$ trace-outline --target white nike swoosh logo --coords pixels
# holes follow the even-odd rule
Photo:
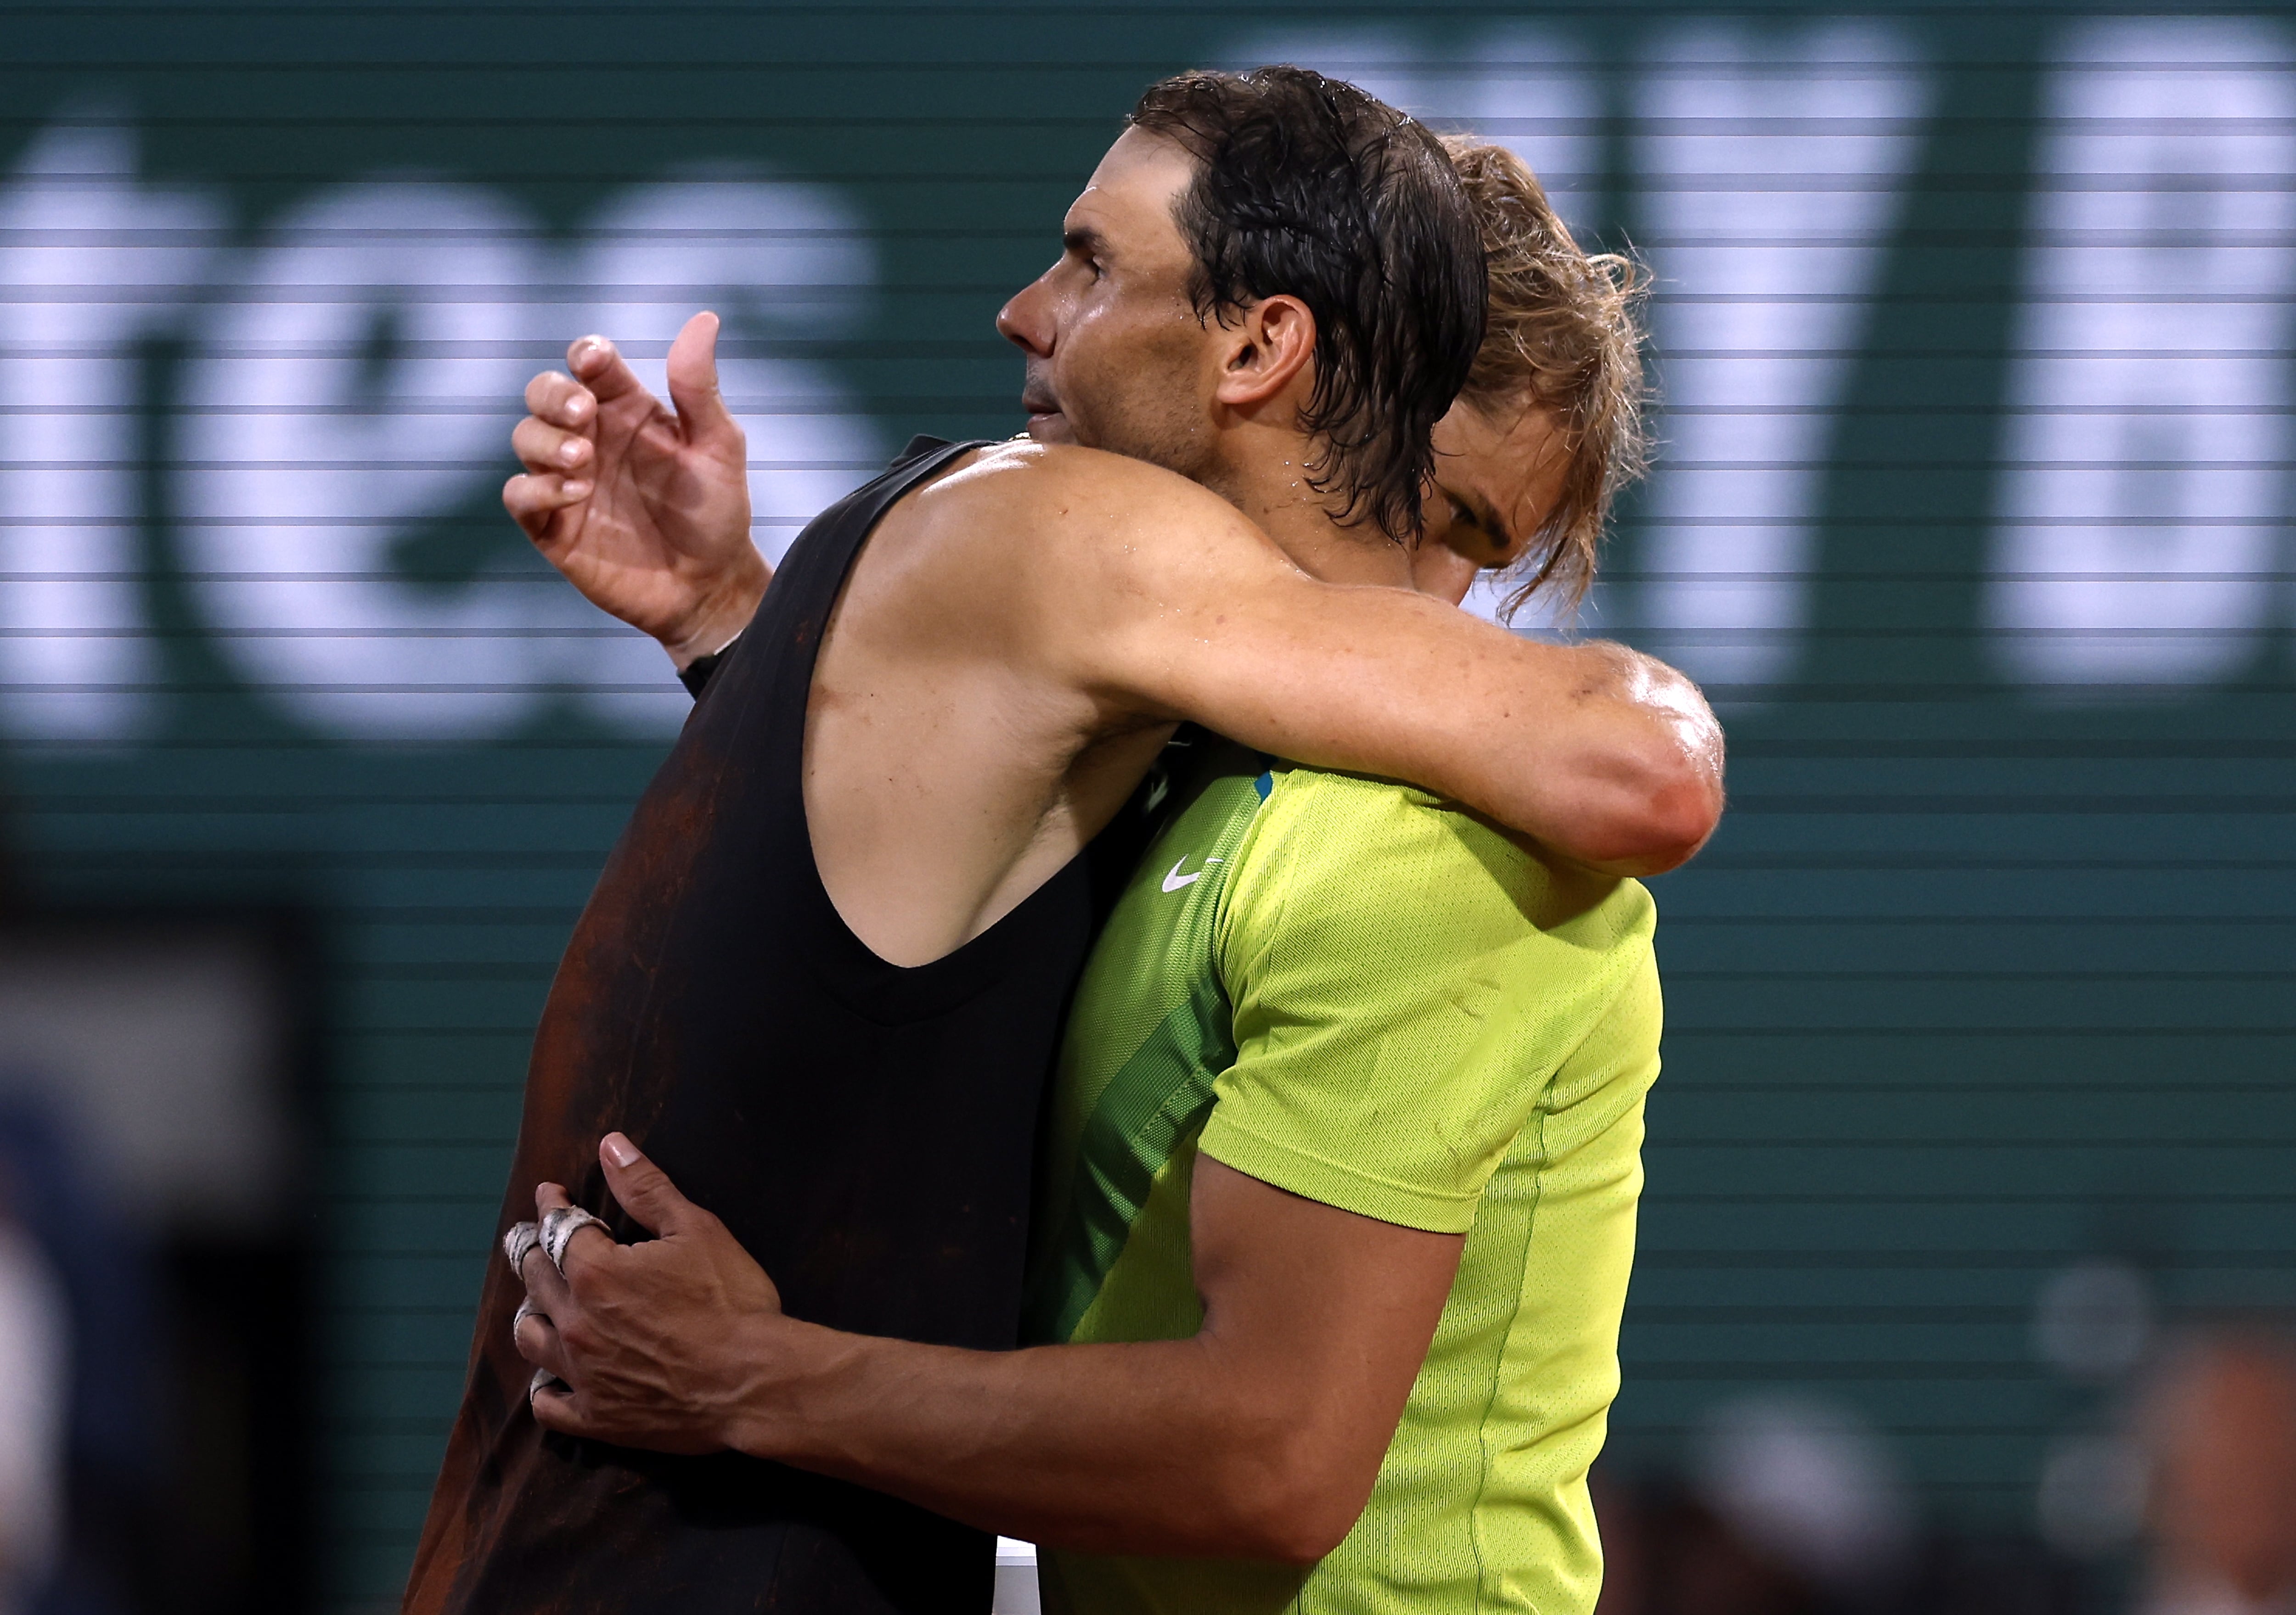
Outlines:
[[[1177,891],[1200,880],[1205,872],[1201,870],[1181,877],[1178,873],[1185,860],[1185,857],[1177,862],[1163,878],[1161,884],[1162,890],[1167,893]],[[1221,858],[1207,858],[1206,866],[1222,862]]]

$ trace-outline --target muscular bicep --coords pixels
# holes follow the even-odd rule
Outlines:
[[[1070,628],[1072,651],[1119,705],[1167,718],[1193,720],[1245,743],[1306,764],[1405,780],[1471,806],[1568,857],[1614,874],[1648,873],[1680,863],[1710,833],[1721,806],[1718,728],[1694,688],[1622,647],[1530,642],[1406,588],[1324,585],[1289,565],[1255,529],[1211,540],[1149,544],[1122,558],[1127,570]]]
[[[1269,1449],[1283,1454],[1282,1471],[1311,1480],[1298,1506],[1327,1520],[1332,1542],[1350,1528],[1370,1492],[1436,1328],[1459,1261],[1465,1236],[1412,1229],[1367,1217],[1281,1190],[1204,1155],[1195,1162],[1191,1217],[1196,1279],[1206,1309],[1200,1342],[1252,1390],[1245,1401],[1268,1421]]]
[[[1152,467],[1084,449],[995,453],[949,480],[969,540],[949,551],[950,570],[933,597],[959,606],[946,619],[972,652],[1024,666],[1049,694],[1073,700],[1082,728],[1103,733],[1184,718],[1297,762],[1405,780],[1465,803],[1569,857],[1611,873],[1645,873],[1683,862],[1710,832],[1721,808],[1718,731],[1695,689],[1623,648],[1529,642],[1409,589],[1324,585],[1296,568],[1263,531],[1209,491]]]

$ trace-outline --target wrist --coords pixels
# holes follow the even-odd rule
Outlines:
[[[771,578],[770,570],[754,548],[744,545],[748,558],[706,592],[701,602],[686,619],[660,639],[679,672],[700,657],[723,651],[748,625],[758,609]]]
[[[718,1436],[725,1447],[757,1458],[795,1463],[824,1449],[835,1387],[849,1367],[857,1338],[775,1314],[752,1316],[739,1326],[735,1347],[750,1370],[738,1396],[723,1410]]]

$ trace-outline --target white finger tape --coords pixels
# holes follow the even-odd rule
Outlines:
[[[601,1219],[579,1207],[567,1206],[555,1209],[544,1216],[540,1226],[540,1238],[543,1248],[554,1267],[563,1275],[565,1252],[571,1237],[583,1227],[594,1226],[603,1229],[605,1226]]]
[[[522,1262],[539,1244],[541,1236],[537,1225],[531,1221],[522,1221],[513,1226],[504,1236],[504,1252],[514,1273],[522,1273]]]

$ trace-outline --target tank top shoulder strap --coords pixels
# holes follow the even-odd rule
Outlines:
[[[762,722],[771,767],[776,774],[796,768],[789,748],[801,748],[807,703],[820,644],[843,584],[865,541],[887,511],[906,493],[984,442],[916,439],[882,475],[824,510],[807,525],[777,568],[760,610],[709,682],[709,704],[718,706],[721,724],[732,719],[744,728]],[[747,708],[746,716],[734,720],[727,707]]]
[[[961,455],[986,445],[980,440],[954,442],[920,437],[880,476],[827,508],[811,521],[790,548],[769,588],[757,626],[767,631],[757,636],[798,660],[783,672],[799,674],[798,691],[808,687],[819,642],[845,578],[868,536],[893,504]]]

